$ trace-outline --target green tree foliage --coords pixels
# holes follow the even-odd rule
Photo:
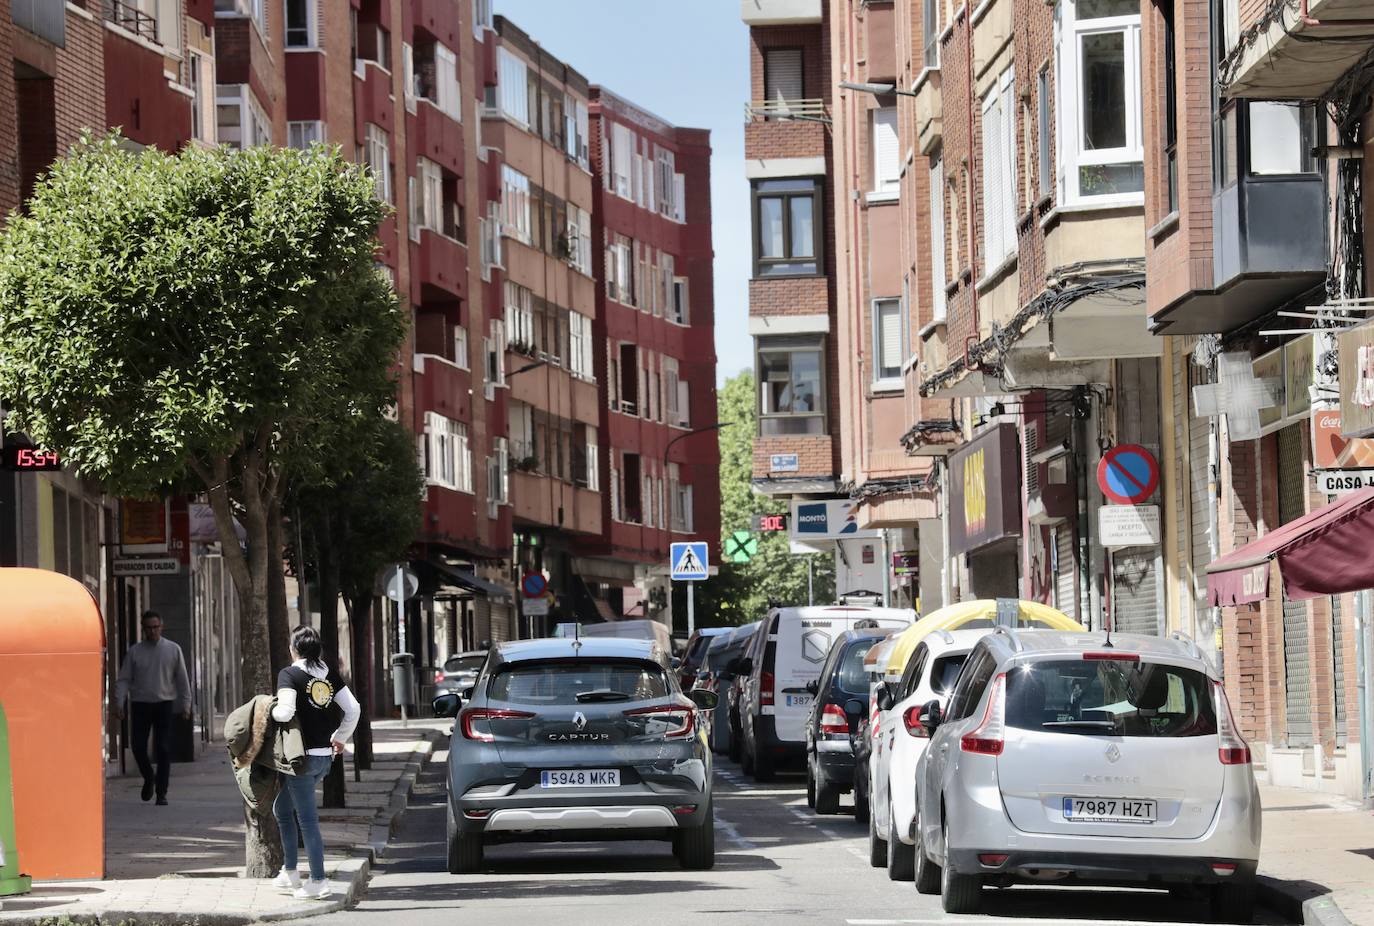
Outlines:
[[[759,552],[747,565],[728,562],[721,553],[719,574],[698,586],[697,617],[700,626],[740,625],[762,618],[770,601],[785,605],[808,605],[808,558],[814,569],[814,602],[827,603],[834,601],[834,559],[827,554],[792,555],[785,531],[758,535]],[[756,493],[752,488],[753,444],[757,429],[754,376],[748,369],[727,380],[718,397],[719,419],[736,423],[720,432],[721,548],[734,531],[751,529],[754,514],[784,514],[788,512],[787,502]]]

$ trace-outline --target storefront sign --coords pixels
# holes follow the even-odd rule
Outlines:
[[[1374,320],[1340,333],[1339,338],[1339,379],[1342,432],[1347,437],[1374,437]]]
[[[911,576],[919,574],[919,560],[920,554],[918,550],[902,551],[892,554],[892,570],[894,576]]]
[[[1279,348],[1253,360],[1253,375],[1256,380],[1273,380],[1280,384],[1284,382],[1283,348]],[[1282,386],[1280,386],[1277,404],[1259,409],[1260,426],[1263,432],[1267,433],[1281,424],[1284,417],[1284,395]]]
[[[169,548],[171,529],[169,507],[166,500],[120,499],[120,546],[123,553],[165,553]]]
[[[1348,469],[1340,470],[1317,471],[1313,473],[1318,491],[1330,495],[1341,495],[1374,485],[1374,469]]]
[[[1306,416],[1311,406],[1310,388],[1314,381],[1314,342],[1311,335],[1304,335],[1284,345],[1284,372],[1285,394],[1284,414],[1287,419],[1292,420]]]
[[[950,555],[965,553],[1004,538],[1020,535],[1018,445],[1016,425],[1001,424],[979,436],[949,457],[950,503]]]
[[[879,536],[880,532],[875,530],[859,530],[855,509],[857,503],[851,499],[830,499],[814,501],[794,500],[792,504],[790,536],[796,540],[809,543],[814,541],[856,538],[870,538]]]
[[[770,455],[770,472],[799,472],[799,459],[797,454],[792,453],[790,454],[774,454]]]
[[[1343,433],[1341,409],[1321,405],[1313,410],[1312,417],[1313,468],[1317,471],[1347,469],[1374,468],[1374,439],[1346,438]]]
[[[177,557],[148,557],[114,556],[112,564],[113,575],[117,577],[151,575],[178,575],[182,564]]]
[[[1155,505],[1104,505],[1099,510],[1099,526],[1098,542],[1105,547],[1147,546],[1159,544],[1161,531],[1160,508]]]

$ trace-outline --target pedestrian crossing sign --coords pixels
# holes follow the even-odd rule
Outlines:
[[[671,544],[670,561],[671,578],[675,581],[705,580],[708,576],[707,542],[682,542]]]

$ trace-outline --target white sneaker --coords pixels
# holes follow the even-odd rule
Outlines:
[[[273,887],[285,893],[293,893],[302,888],[302,880],[298,871],[290,870],[283,868],[272,882]]]
[[[330,896],[331,892],[329,883],[327,879],[318,881],[312,879],[303,883],[293,894],[295,899],[305,900],[322,899]]]

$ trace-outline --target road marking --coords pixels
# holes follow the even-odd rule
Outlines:
[[[715,824],[726,835],[728,839],[742,849],[747,850],[754,850],[758,848],[757,844],[742,835],[733,823],[717,815]]]

